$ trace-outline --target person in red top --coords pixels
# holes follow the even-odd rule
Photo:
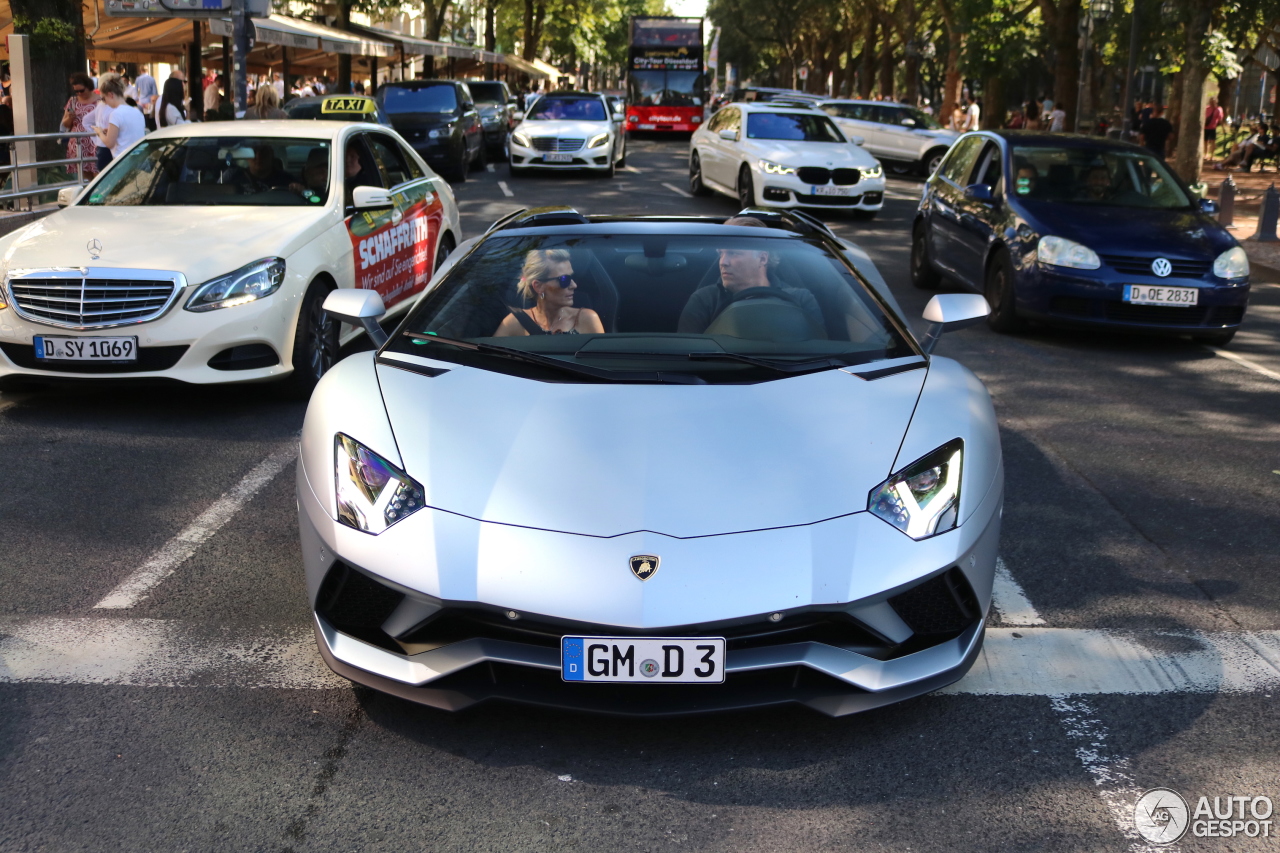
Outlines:
[[[1213,159],[1216,145],[1217,131],[1224,118],[1224,111],[1215,98],[1211,97],[1205,110],[1204,123],[1204,157],[1209,160]]]

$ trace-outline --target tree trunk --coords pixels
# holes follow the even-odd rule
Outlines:
[[[941,104],[936,117],[944,127],[949,126],[953,112],[960,101],[962,82],[959,66],[964,46],[964,34],[957,26],[955,14],[949,3],[944,1],[939,3],[941,9],[948,38],[948,46]]]
[[[1056,106],[1060,107],[1066,115],[1064,126],[1069,130],[1074,129],[1076,125],[1080,62],[1079,42],[1080,0],[1060,0],[1053,25],[1053,42],[1055,51],[1053,97]]]
[[[985,80],[983,86],[983,100],[980,125],[982,129],[998,129],[1003,126],[1006,113],[1006,98],[1005,83],[1003,77],[999,75],[993,75]]]
[[[335,88],[340,94],[348,94],[351,90],[352,58],[350,54],[340,53],[338,57],[337,78]],[[337,29],[348,30],[350,22],[351,4],[348,0],[338,4],[338,16]]]
[[[496,9],[498,0],[486,0],[485,9],[485,50],[492,52],[496,52]]]
[[[31,66],[32,79],[28,82],[34,109],[35,133],[57,133],[63,114],[63,109],[71,95],[69,77],[74,72],[86,70],[85,35],[79,1],[71,0],[10,0],[11,15],[29,25],[20,29],[15,26],[15,33],[30,35],[30,28],[46,17],[71,22],[74,26],[68,40],[62,41],[46,36],[30,36]],[[37,143],[37,155],[42,159],[60,159],[65,156],[65,147],[52,140]]]
[[[914,0],[903,0],[903,18],[906,22],[906,31],[903,35],[903,43],[907,46],[905,64],[905,102],[915,105],[919,103],[919,68],[920,64],[919,45],[917,41],[918,19],[917,8]]]
[[[894,61],[894,48],[891,28],[886,21],[884,28],[884,37],[880,46],[879,69],[879,91],[882,96],[892,98],[894,94],[894,89],[896,65]]]
[[[859,95],[861,99],[867,99],[871,97],[874,85],[874,66],[876,53],[877,33],[877,22],[874,16],[868,16],[866,25],[859,77]]]
[[[1187,184],[1199,183],[1202,163],[1205,84],[1208,74],[1204,45],[1212,24],[1209,0],[1198,0],[1191,7],[1191,16],[1187,30],[1185,54],[1182,72],[1183,82],[1180,113],[1178,117],[1176,146],[1173,159],[1174,169]]]

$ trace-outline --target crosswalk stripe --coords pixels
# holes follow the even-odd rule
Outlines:
[[[0,681],[174,687],[188,686],[329,689],[346,683],[329,672],[318,655],[311,631],[278,629],[241,631],[180,621],[97,616],[66,618],[0,618]],[[1114,694],[1147,695],[1174,693],[1252,693],[1280,688],[1280,631],[1245,633],[1196,633],[1126,637],[1095,629],[989,628],[983,652],[969,675],[940,692],[944,694],[1060,697]],[[1181,646],[1175,651],[1156,651],[1161,644]]]

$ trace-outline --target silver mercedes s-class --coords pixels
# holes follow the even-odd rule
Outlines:
[[[302,548],[319,649],[331,669],[353,681],[427,705],[454,710],[490,699],[626,714],[678,714],[794,702],[838,716],[926,693],[961,678],[979,653],[992,586],[1004,493],[998,428],[988,393],[969,369],[930,352],[940,332],[981,320],[988,308],[977,294],[936,295],[925,312],[929,333],[917,338],[867,254],[803,213],[748,209],[732,219],[587,217],[567,207],[515,213],[457,251],[390,337],[376,325],[383,306],[373,291],[336,291],[325,304],[329,313],[368,330],[378,350],[349,356],[321,379],[306,414],[297,477]]]

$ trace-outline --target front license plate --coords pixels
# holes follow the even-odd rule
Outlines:
[[[545,162],[567,163],[573,161],[573,155],[568,153],[549,153],[544,156]]]
[[[811,189],[811,195],[838,196],[851,196],[855,194],[855,189],[850,187],[827,185],[815,186]]]
[[[132,362],[137,360],[137,337],[65,337],[35,336],[34,345],[36,358],[46,360],[102,361],[109,362]]]
[[[1151,285],[1125,285],[1123,301],[1135,304],[1160,305],[1183,307],[1191,307],[1198,304],[1198,288],[1156,286]]]
[[[638,638],[566,636],[562,638],[562,677],[564,681],[658,683],[698,683],[715,684],[724,682],[725,639],[721,638]]]

